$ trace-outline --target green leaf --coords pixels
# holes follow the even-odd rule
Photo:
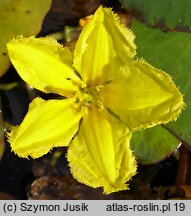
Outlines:
[[[136,43],[138,48],[137,52],[139,57],[143,57],[147,61],[153,65],[165,71],[171,75],[176,84],[180,87],[180,91],[184,94],[184,99],[186,103],[186,108],[181,114],[177,121],[166,124],[172,131],[178,137],[191,145],[191,129],[190,125],[191,113],[191,104],[190,100],[191,96],[191,62],[190,58],[191,48],[191,33],[175,32],[164,33],[159,30],[153,29],[148,27],[140,22],[134,21],[132,26],[132,30],[133,30],[136,36]]]
[[[0,41],[0,76],[4,74],[9,67],[10,66],[10,62],[7,51],[6,44],[11,39],[15,36],[22,35],[26,37],[31,35],[35,35],[39,32],[41,28],[42,22],[51,5],[51,0],[45,0],[41,1],[37,0],[8,0],[4,1],[0,1],[0,36],[1,34]]]
[[[162,160],[166,157],[170,155],[178,146],[181,142],[177,139],[171,134],[169,132],[159,125],[142,131],[138,131],[134,133],[133,134],[131,141],[131,146],[140,164],[150,164],[155,163]]]
[[[182,27],[191,29],[191,12],[190,14],[191,6],[191,1],[189,0],[120,0],[123,5],[127,10],[131,11],[135,11],[137,15],[146,21],[149,25],[164,24],[169,28]]]

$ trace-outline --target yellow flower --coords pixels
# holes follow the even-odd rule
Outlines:
[[[12,62],[22,79],[35,88],[47,93],[52,92],[65,96],[59,100],[50,100],[46,101],[39,98],[34,99],[30,104],[28,112],[20,126],[16,126],[8,135],[12,150],[21,157],[26,157],[30,156],[34,158],[40,157],[48,152],[54,147],[69,145],[67,157],[74,177],[79,181],[93,187],[103,187],[106,194],[128,188],[127,182],[136,172],[136,162],[129,145],[132,130],[149,127],[176,119],[184,104],[182,95],[171,80],[170,76],[148,64],[143,60],[134,60],[136,49],[134,42],[134,35],[126,28],[120,24],[116,15],[109,9],[100,7],[82,31],[75,48],[74,57],[69,49],[63,47],[51,38],[41,38],[37,39],[33,37],[27,38],[19,37],[8,43],[8,51]]]

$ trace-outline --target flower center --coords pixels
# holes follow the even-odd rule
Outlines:
[[[84,108],[91,108],[93,107],[100,111],[102,111],[104,109],[104,105],[102,101],[101,93],[101,89],[104,87],[101,85],[91,88],[87,87],[81,89],[81,91],[78,91],[75,96],[75,103],[80,103],[81,107]]]

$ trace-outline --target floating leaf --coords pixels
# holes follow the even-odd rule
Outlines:
[[[149,24],[152,25],[159,24],[163,24],[169,28],[182,27],[186,27],[191,29],[191,15],[190,11],[191,7],[191,1],[189,0],[172,0],[174,1],[168,0],[120,0],[123,5],[126,9],[130,11],[134,11]]]
[[[20,35],[26,36],[35,35],[40,31],[42,23],[43,20],[50,7],[51,1],[52,0],[45,0],[41,1],[37,0],[8,0],[4,1],[0,1],[0,36],[1,34],[0,41],[0,76],[4,74],[8,68],[9,68],[10,64],[9,58],[7,52],[6,43],[15,36]]]
[[[178,146],[180,142],[179,140],[175,138],[175,137],[162,127],[160,125],[158,126],[141,131],[135,132],[132,137],[131,141],[131,145],[134,151],[134,152],[138,159],[140,164],[149,164],[157,162],[162,160],[166,157],[170,155]]]

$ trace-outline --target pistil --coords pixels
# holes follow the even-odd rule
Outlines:
[[[102,111],[104,109],[104,105],[102,101],[101,94],[101,89],[104,87],[101,85],[99,85],[93,88],[90,88],[86,87],[81,89],[81,91],[78,91],[75,96],[74,99],[75,103],[80,104],[83,109],[89,108],[93,108],[93,107],[99,111]]]

